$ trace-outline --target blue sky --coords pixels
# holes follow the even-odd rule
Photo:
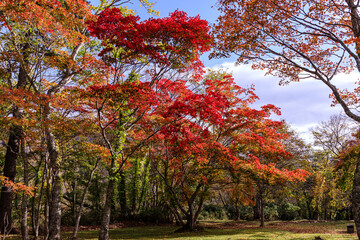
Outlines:
[[[174,11],[177,9],[187,12],[189,16],[193,16],[200,15],[201,18],[205,19],[211,23],[215,23],[218,13],[217,9],[215,5],[216,5],[217,0],[161,0],[155,1],[149,0],[155,3],[154,9],[160,11],[160,17],[165,17],[169,15],[169,13]],[[134,1],[134,3],[128,6],[131,8],[134,5],[133,9],[136,9],[141,17],[143,18],[147,16],[144,12],[139,6],[140,4]]]
[[[331,103],[329,96],[330,92],[325,85],[314,80],[309,80],[298,83],[291,83],[286,86],[279,86],[278,81],[275,77],[265,76],[265,72],[251,70],[251,66],[236,66],[235,63],[236,58],[208,60],[208,53],[201,58],[207,68],[220,68],[227,69],[228,72],[232,72],[235,79],[238,84],[243,87],[249,86],[255,84],[255,92],[261,99],[254,105],[257,107],[267,104],[272,104],[281,108],[282,114],[281,118],[285,119],[294,129],[298,130],[302,137],[311,142],[309,128],[316,126],[319,122],[328,120],[331,115],[341,113],[340,107],[330,107]],[[165,17],[177,9],[187,12],[189,16],[193,16],[200,15],[200,17],[206,20],[211,24],[215,23],[219,13],[216,6],[217,0],[157,0],[153,9],[160,10],[160,17]],[[349,76],[341,75],[337,77],[337,81],[340,87],[351,87],[358,78],[356,73]],[[146,19],[153,16],[147,14],[144,8],[140,7],[140,3],[132,0],[133,4],[128,4],[129,8],[136,10],[142,19]]]

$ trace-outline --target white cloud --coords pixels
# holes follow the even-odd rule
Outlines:
[[[257,108],[266,104],[272,104],[281,108],[282,114],[281,118],[286,120],[294,128],[298,130],[302,137],[311,142],[311,135],[308,129],[315,126],[320,122],[328,120],[331,115],[342,113],[340,106],[330,107],[332,100],[328,97],[331,92],[321,81],[308,79],[304,81],[291,83],[285,86],[280,86],[278,78],[271,76],[264,76],[265,72],[258,70],[252,70],[249,65],[235,65],[231,62],[227,62],[220,65],[216,65],[211,69],[217,69],[221,68],[233,73],[236,83],[243,87],[247,87],[253,84],[255,85],[255,93],[259,96],[260,100],[253,105]],[[354,84],[358,79],[358,73],[347,74],[339,74],[334,80],[337,86],[343,89],[347,87],[351,89],[355,86]]]

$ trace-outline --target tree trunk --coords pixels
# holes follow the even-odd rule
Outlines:
[[[76,216],[75,220],[75,224],[72,237],[74,240],[77,236],[79,226],[82,213],[83,207],[85,202],[85,198],[91,183],[93,178],[94,173],[100,160],[100,158],[98,158],[94,167],[91,172],[86,186],[83,193],[79,208],[77,212],[75,212]],[[74,204],[75,206],[75,201]],[[74,190],[75,192],[75,189]],[[75,209],[76,211],[76,208]]]
[[[353,211],[357,234],[357,235],[360,240],[360,152],[358,155],[354,177],[353,187],[352,198],[352,205]]]
[[[241,220],[240,211],[239,207],[236,203],[235,207],[236,213],[236,219],[237,221]]]
[[[23,194],[21,208],[22,213],[21,222],[21,228],[22,238],[23,240],[27,240],[29,239],[28,230],[28,224],[27,220],[28,216],[28,206],[27,204],[28,200],[28,196],[25,194]],[[25,149],[25,143],[24,136],[22,136],[21,141],[21,154],[23,162],[23,171],[24,177],[23,175],[24,181],[24,185],[27,186],[28,186],[28,163],[26,154]]]
[[[260,218],[260,197],[258,192],[256,196],[255,206],[253,207],[254,213],[254,220],[259,220]]]
[[[52,180],[51,199],[49,208],[49,240],[56,240],[60,239],[61,215],[61,187],[60,168],[59,164],[58,159],[59,152],[57,147],[55,137],[48,126],[46,126],[45,131],[46,137],[47,149],[49,154],[50,170],[50,176]],[[45,119],[50,119],[50,108],[49,103],[45,106],[44,112],[45,114]]]
[[[50,202],[49,202],[51,197],[50,196],[50,183],[48,171],[47,170],[46,176],[47,174],[46,181],[46,199],[44,209],[44,228],[43,230],[44,240],[48,240],[49,238],[49,211],[50,213],[49,208]]]
[[[99,240],[108,240],[109,238],[109,226],[111,214],[111,207],[114,184],[114,180],[112,179],[113,175],[112,177],[113,174],[108,174],[110,175],[110,179],[108,185],[106,193],[106,197],[105,204],[103,210],[101,224],[101,226],[99,234]]]
[[[189,209],[189,214],[186,216],[187,218],[186,224],[184,229],[186,230],[193,231],[194,229],[195,222],[194,221],[193,213],[192,209]]]
[[[265,222],[264,205],[264,202],[262,197],[260,200],[260,227],[264,227],[265,226],[264,222]]]
[[[73,220],[75,225],[77,218],[77,209],[76,205],[77,201],[77,189],[78,181],[78,177],[76,176],[78,171],[77,166],[76,168],[74,176],[75,174],[73,188],[73,197],[72,201],[73,205],[72,207],[73,215],[74,219]]]
[[[260,226],[260,227],[264,227],[265,226],[264,222],[265,222],[264,204],[264,189],[262,184],[258,182],[257,187],[258,185],[257,202],[259,210]]]
[[[22,127],[13,125],[10,129],[10,134],[6,152],[4,170],[3,168],[4,176],[7,177],[9,181],[14,181],[16,173],[16,168],[17,160],[19,152],[20,141],[22,132]],[[12,229],[12,217],[11,219],[12,211],[12,207],[13,193],[10,187],[3,186],[1,189],[0,206],[0,227],[1,233],[9,233]]]
[[[37,169],[36,168],[36,172],[42,172],[41,181],[40,183],[40,178],[37,173],[35,175],[34,186],[38,186],[41,185],[39,192],[38,191],[39,196],[37,196],[37,191],[35,191],[33,196],[32,199],[31,216],[32,228],[34,239],[38,239],[39,237],[40,218],[41,214],[41,209],[44,192],[46,188],[45,186],[47,173],[47,165],[45,153],[43,150],[40,155],[40,162]],[[44,148],[44,139],[42,136],[41,144],[41,148]],[[44,167],[42,171],[41,170],[42,165],[44,162]]]
[[[144,200],[146,192],[147,192],[149,186],[148,185],[149,179],[150,161],[150,157],[148,157],[145,162],[143,173],[143,176],[141,186],[141,192],[139,198],[137,209],[138,213],[139,212],[142,204]]]
[[[61,198],[60,200],[61,194],[61,187],[60,185],[61,183],[59,175],[55,173],[55,177],[54,175],[53,180],[51,195],[51,200],[49,208],[49,239],[52,240],[59,240],[60,238],[61,217]]]

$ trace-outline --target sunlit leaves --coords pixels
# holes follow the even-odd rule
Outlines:
[[[106,9],[100,13],[97,19],[89,22],[89,30],[91,34],[102,40],[102,44],[104,48],[100,54],[101,57],[115,49],[113,48],[122,48],[121,52],[116,57],[125,62],[131,62],[139,58],[144,58],[144,60],[161,64],[166,64],[171,65],[173,69],[186,67],[189,63],[197,61],[200,54],[209,50],[212,42],[212,38],[208,34],[209,27],[206,21],[202,20],[198,17],[188,17],[185,12],[177,11],[171,13],[169,17],[156,19],[151,18],[147,20],[139,22],[139,16],[125,16],[120,9],[116,8]]]

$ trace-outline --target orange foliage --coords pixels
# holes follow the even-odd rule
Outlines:
[[[32,186],[27,186],[20,183],[15,183],[9,180],[8,179],[7,177],[3,176],[0,175],[0,184],[1,184],[7,187],[11,188],[11,190],[17,193],[22,192],[27,195],[34,196],[34,195],[33,191],[37,188]]]

